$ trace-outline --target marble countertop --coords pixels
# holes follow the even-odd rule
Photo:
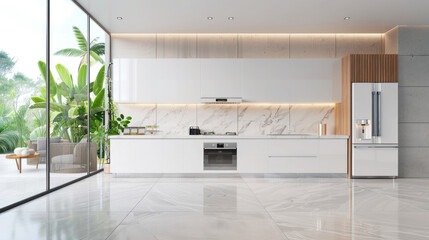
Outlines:
[[[183,136],[165,135],[113,135],[108,137],[111,139],[348,139],[348,136],[344,135],[330,135],[322,136],[306,134],[287,134],[285,135],[273,135],[251,136],[244,136],[234,135],[230,136],[220,135],[187,135]]]

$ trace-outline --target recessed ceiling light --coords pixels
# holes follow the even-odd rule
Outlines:
[[[344,20],[350,20],[350,17],[344,17]]]
[[[213,20],[213,17],[207,17],[208,20]]]
[[[117,17],[117,20],[123,20],[123,17]]]
[[[228,17],[228,20],[234,20],[234,17]]]

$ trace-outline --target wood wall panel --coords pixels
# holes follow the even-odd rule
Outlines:
[[[112,34],[112,57],[115,58],[156,58],[157,53],[156,44],[156,34]]]
[[[241,58],[289,58],[289,34],[238,34],[238,57]]]
[[[197,58],[237,58],[238,38],[237,34],[197,34]]]
[[[382,34],[336,34],[336,58],[343,57],[350,54],[383,54],[382,38]]]
[[[342,93],[341,102],[336,104],[335,111],[335,134],[340,135],[345,135],[349,136],[348,145],[348,177],[351,178],[352,167],[351,160],[351,101],[352,97],[351,84],[352,83],[351,78],[351,56],[347,56],[342,59],[342,87],[341,91]]]
[[[398,82],[398,56],[393,54],[386,55],[384,54],[361,54],[359,55],[350,55],[350,63],[351,67],[350,72],[352,82]]]
[[[157,34],[157,58],[197,58],[197,34]]]
[[[290,58],[335,58],[335,34],[290,34]]]

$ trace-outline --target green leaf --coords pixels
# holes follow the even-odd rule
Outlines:
[[[87,94],[74,94],[74,98],[78,104],[79,103],[85,101],[89,100],[88,99]]]
[[[70,88],[74,87],[73,86],[73,83],[69,72],[67,68],[61,64],[57,64],[56,67],[58,73],[62,81]]]
[[[65,48],[67,49],[63,49],[54,53],[54,55],[58,56],[75,57],[81,57],[86,54],[86,51],[83,51],[79,49],[69,48]]]
[[[95,107],[97,108],[91,108],[91,114],[95,114],[105,111],[104,108],[100,107]]]
[[[90,56],[96,61],[102,64],[104,64],[104,60],[96,53],[95,52],[90,50]]]
[[[62,105],[55,103],[50,103],[50,110],[58,112],[65,110],[65,107]],[[39,102],[30,106],[30,109],[35,109],[39,108],[46,109],[46,102]]]
[[[43,86],[39,88],[42,96],[43,96],[44,99],[46,99],[46,88],[47,87]]]
[[[71,107],[73,108],[70,108],[68,112],[68,116],[71,118],[75,115],[76,107]]]
[[[78,79],[78,89],[80,90],[84,88],[85,85],[86,87],[87,79],[87,65],[82,65],[80,69],[79,68]]]
[[[62,84],[61,82],[58,86],[58,92],[63,96],[67,98],[69,97],[70,89],[63,81]]]
[[[97,75],[95,82],[94,80],[93,91],[96,96],[100,92],[103,87],[105,76],[105,66],[102,66],[99,71]]]
[[[90,48],[90,50],[94,52],[99,56],[101,56],[105,55],[105,43],[95,43],[95,41],[93,40],[98,40],[99,39],[93,39],[92,43],[91,41]]]
[[[45,101],[47,100],[40,97],[31,97],[31,99],[32,99],[34,103],[45,102],[47,102]]]
[[[120,114],[121,119],[124,119],[124,115],[122,114]]]
[[[131,116],[127,116],[126,119],[128,120],[132,120],[132,117]]]
[[[100,107],[102,106],[104,98],[105,91],[103,88],[97,95],[92,104],[92,106],[93,108]]]
[[[86,39],[80,30],[80,29],[75,26],[73,26],[73,31],[75,35],[78,45],[81,51],[87,52],[87,43]]]
[[[51,70],[50,73],[50,96],[55,96],[56,94],[57,89],[56,86],[57,86],[52,74]],[[42,61],[39,61],[38,64],[39,69],[45,82],[46,85],[47,83],[46,65],[43,61]]]

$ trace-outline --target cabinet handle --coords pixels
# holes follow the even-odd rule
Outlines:
[[[295,155],[297,156],[289,155],[277,155],[275,156],[267,156],[270,158],[317,158],[317,156],[315,155]]]

